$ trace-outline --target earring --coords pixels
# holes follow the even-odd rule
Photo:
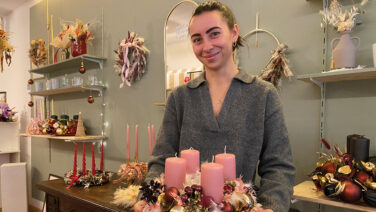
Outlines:
[[[233,49],[236,48],[236,41],[235,43],[234,41],[232,45]]]

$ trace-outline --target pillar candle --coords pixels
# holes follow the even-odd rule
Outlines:
[[[222,202],[223,197],[224,177],[223,172],[224,174],[224,168],[222,164],[214,163],[205,163],[201,165],[201,183],[204,195],[212,197],[215,202],[218,203]]]
[[[135,128],[135,162],[138,162],[138,125],[136,125]]]
[[[127,147],[126,152],[126,159],[129,164],[130,160],[130,149],[129,134],[129,126],[127,123],[127,128],[126,143],[126,149]]]
[[[84,176],[86,173],[86,153],[85,146],[85,142],[83,142],[83,146],[82,161],[82,172]]]
[[[77,172],[77,143],[75,143],[74,156],[74,160],[73,164],[74,162],[73,167],[73,176],[76,176]]]
[[[236,178],[236,168],[235,155],[233,154],[224,153],[222,154],[217,154],[215,157],[215,163],[218,163],[223,165],[224,167],[224,177],[226,181],[229,180],[235,180]]]
[[[183,189],[183,184],[185,183],[186,171],[186,165],[187,163],[185,159],[176,157],[171,157],[166,159],[165,164],[165,182],[166,188],[175,187],[179,189]]]
[[[149,154],[152,155],[152,147],[151,134],[150,123],[148,126],[148,132],[149,146]]]
[[[154,147],[156,142],[155,139],[155,134],[154,125],[152,125],[152,145],[154,149]]]
[[[95,143],[92,143],[92,175],[95,175],[96,174],[95,165]]]
[[[187,163],[187,173],[190,174],[194,174],[199,169],[200,161],[199,151],[197,150],[191,149],[187,149],[189,150],[185,150],[181,151],[180,156],[182,158],[186,159]]]
[[[103,139],[101,142],[101,155],[100,166],[100,170],[103,171],[103,149],[104,151],[103,144]]]

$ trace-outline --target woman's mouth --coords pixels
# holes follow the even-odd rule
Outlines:
[[[214,60],[215,60],[216,56],[220,53],[218,52],[210,54],[204,56],[205,59],[210,62]]]

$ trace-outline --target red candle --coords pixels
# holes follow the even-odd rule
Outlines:
[[[154,148],[156,141],[155,140],[155,136],[154,125],[152,125],[152,141],[153,145],[152,143],[153,148]]]
[[[96,174],[95,165],[95,143],[92,143],[92,175],[95,175]]]
[[[127,149],[126,152],[126,159],[129,164],[130,160],[130,148],[129,133],[129,126],[127,123],[127,136],[126,140],[127,138],[126,143],[127,141],[126,145]]]
[[[222,202],[223,196],[224,179],[223,170],[223,165],[216,163],[205,163],[201,165],[201,183],[204,195],[209,196],[213,198],[214,202],[218,203]]]
[[[101,157],[100,166],[100,170],[103,171],[103,139],[101,142]]]
[[[82,174],[85,175],[86,173],[86,155],[85,146],[85,142],[83,142],[83,147],[82,162]]]
[[[236,164],[235,155],[233,154],[224,153],[222,154],[217,154],[215,157],[215,163],[218,163],[223,165],[224,167],[224,177],[226,181],[231,180],[235,180],[236,178]]]
[[[175,187],[179,189],[183,189],[183,184],[185,183],[186,171],[186,165],[187,163],[185,159],[176,157],[171,157],[166,159],[165,164],[165,182],[166,188]]]
[[[187,163],[187,172],[188,174],[192,174],[196,173],[196,172],[199,168],[200,162],[200,158],[199,151],[197,150],[191,149],[187,149],[189,150],[185,150],[181,151],[180,156],[182,158],[186,159]]]
[[[149,143],[149,154],[152,155],[152,147],[151,134],[150,123],[148,126],[148,137],[149,141],[148,139]]]
[[[73,176],[76,176],[77,174],[77,143],[75,143],[74,156],[74,160],[73,164],[74,162],[73,167]]]
[[[135,128],[135,162],[138,162],[138,125],[136,125]]]

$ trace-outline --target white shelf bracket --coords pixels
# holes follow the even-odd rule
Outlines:
[[[97,63],[100,67],[101,71],[103,68],[103,64],[102,60],[93,58],[91,58],[83,56],[82,58],[84,58],[86,60]]]
[[[311,77],[310,78],[311,82],[312,82],[322,89],[323,87],[323,83],[318,81]]]

